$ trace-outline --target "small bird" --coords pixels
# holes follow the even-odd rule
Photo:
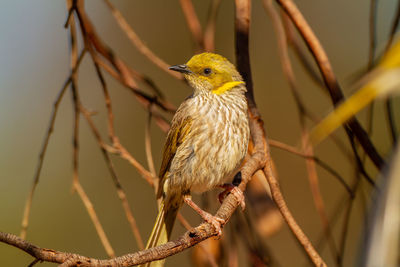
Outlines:
[[[184,202],[190,206],[206,221],[212,224],[220,234],[223,220],[204,211],[191,200],[190,193],[194,192],[201,193],[219,186],[234,194],[244,204],[243,192],[229,183],[238,171],[247,152],[250,132],[248,120],[247,103],[245,96],[246,89],[244,81],[234,65],[222,56],[212,53],[203,53],[194,56],[185,64],[172,66],[168,69],[182,73],[194,91],[180,106],[173,117],[170,129],[164,146],[157,198],[161,199],[158,216],[146,248],[153,247],[168,242],[177,213]],[[156,261],[146,266],[162,266],[164,261]]]

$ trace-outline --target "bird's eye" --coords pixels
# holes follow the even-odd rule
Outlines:
[[[203,71],[204,74],[207,75],[211,74],[212,70],[209,68],[205,68]]]

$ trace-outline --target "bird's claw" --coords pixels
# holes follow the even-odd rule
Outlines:
[[[217,237],[219,238],[222,234],[222,227],[225,222],[225,220],[216,216],[214,216],[208,213],[207,213],[205,214],[204,214],[203,218],[205,221],[213,226],[217,232]]]
[[[235,186],[231,184],[227,184],[220,186],[225,189],[225,190],[218,195],[218,197],[221,204],[228,193],[232,193],[235,197],[239,203],[243,211],[245,208],[245,200],[243,192],[236,186]]]
[[[225,220],[221,218],[214,216],[207,212],[203,210],[199,207],[192,201],[190,196],[185,196],[184,199],[185,202],[191,207],[202,217],[204,221],[210,224],[214,227],[217,232],[217,237],[219,238],[222,234],[222,227],[225,223]]]

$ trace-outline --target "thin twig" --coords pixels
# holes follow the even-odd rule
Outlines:
[[[385,102],[386,116],[389,127],[390,132],[393,145],[397,142],[397,133],[392,106],[392,99],[388,98]],[[387,43],[385,48],[385,52],[386,54],[389,50],[393,42],[396,31],[400,22],[400,0],[398,0],[397,5],[396,13],[394,17],[392,25]]]
[[[79,107],[80,105],[80,101],[77,86],[77,72],[73,72],[71,76],[71,86],[73,105],[74,109],[73,132],[73,184],[78,181],[78,169],[79,159],[78,161],[79,153],[79,123],[80,111]],[[71,70],[75,69],[77,62],[77,37],[75,25],[75,20],[74,16],[71,16],[68,21],[69,22],[70,52],[70,57]],[[73,2],[72,0],[67,0],[67,5],[70,10]]]
[[[103,246],[105,248],[107,255],[111,258],[115,257],[115,253],[110,243],[104,230],[96,213],[92,203],[85,192],[80,183],[79,180],[78,180],[73,183],[74,188],[77,192],[83,203],[90,217]]]
[[[211,52],[215,50],[215,40],[216,22],[218,11],[221,1],[222,0],[212,0],[209,8],[208,17],[206,25],[204,32],[204,41],[203,39],[204,45],[204,49],[205,51],[209,51]]]
[[[27,199],[25,205],[22,223],[21,234],[20,232],[21,239],[26,237],[27,230],[29,223],[29,218],[33,197],[36,187],[39,181],[40,175],[50,138],[53,132],[58,109],[65,92],[72,80],[72,74],[77,71],[83,58],[85,54],[86,50],[82,50],[79,56],[75,69],[72,70],[70,76],[65,80],[64,84],[59,92],[53,105],[53,108],[48,127],[46,135],[44,139],[40,153],[38,162],[34,176],[32,185]]]
[[[376,27],[377,7],[377,0],[370,0],[370,4],[369,25],[369,49],[368,60],[367,69],[368,71],[372,69],[374,65],[375,54],[376,48]]]
[[[106,146],[105,143],[102,143],[103,148],[108,152],[113,154],[117,154],[128,161],[132,165],[136,168],[139,173],[150,185],[154,186],[154,179],[153,175],[149,172],[130,154],[120,143],[118,138],[114,135],[112,135],[111,138],[113,143],[113,147]],[[96,67],[98,66],[98,58],[94,51],[89,48],[91,55]],[[159,121],[163,121],[163,124],[160,124],[161,129],[165,130],[169,130],[169,124],[163,120],[158,115]],[[110,115],[112,118],[112,114],[108,111],[109,120],[108,124],[113,123],[110,120]],[[109,129],[109,134],[114,133],[114,129],[111,133]],[[161,125],[166,124],[165,127]],[[104,78],[102,78],[102,79],[104,83]],[[89,113],[84,113],[87,115]],[[139,99],[139,94],[138,97]],[[142,99],[143,100],[146,98]],[[112,128],[113,129],[113,125]]]
[[[313,81],[321,88],[325,89],[324,81],[320,78],[320,74],[317,73],[312,65],[312,62],[309,61],[304,51],[301,47],[298,37],[294,33],[294,27],[292,22],[286,13],[282,11],[281,16],[288,44],[290,44],[299,60],[302,65],[311,79]],[[353,158],[351,154],[347,149],[341,140],[337,138],[334,134],[328,136],[349,159]],[[304,104],[302,108],[303,108],[306,116],[310,119],[315,123],[318,123],[321,119],[310,111]],[[327,90],[323,90],[322,93],[328,94]]]
[[[115,143],[113,149],[109,149],[109,147],[105,147],[108,152],[112,153],[117,154],[122,158],[128,161],[129,163],[135,167],[142,176],[149,184],[149,185],[154,186],[154,181],[155,177],[151,176],[153,175],[143,167],[120,143]]]
[[[135,95],[136,99],[147,109],[151,104],[169,112],[175,109],[173,105],[163,99],[159,99],[158,97],[153,97],[149,96],[138,89],[138,85],[134,78],[139,76],[134,74],[137,73],[130,68],[109,49],[100,39],[85,12],[83,0],[77,0],[75,9],[80,22],[81,30],[86,49],[91,49],[92,45],[97,53],[91,53],[92,57],[97,63],[125,86],[131,90]],[[157,125],[164,131],[168,131],[169,125],[164,118],[155,111],[152,111]],[[96,54],[98,53],[104,57],[115,69],[113,69]]]
[[[147,121],[145,127],[145,148],[147,163],[150,171],[154,177],[157,177],[156,171],[155,169],[154,162],[152,154],[151,143],[151,129],[150,131],[151,125],[152,113],[150,112],[148,112],[148,116]]]
[[[397,3],[397,8],[396,13],[393,20],[392,26],[390,31],[389,36],[385,49],[385,53],[389,50],[393,42],[396,31],[400,22],[400,0],[398,0]]]
[[[331,227],[330,222],[326,213],[325,205],[322,196],[320,189],[319,183],[319,179],[317,173],[315,163],[312,159],[306,159],[306,165],[309,179],[310,187],[316,209],[320,218],[321,223],[326,237],[328,241],[329,247],[332,255],[336,263],[339,267],[339,263],[341,260],[333,236]],[[309,133],[306,131],[302,131],[302,139],[303,151],[309,154],[313,154],[313,149],[310,143]]]
[[[340,240],[339,241],[339,252],[341,256],[341,263],[340,261],[341,266],[343,265],[343,261],[344,257],[346,242],[349,228],[350,219],[352,212],[351,212],[353,208],[356,198],[357,192],[360,186],[361,178],[356,175],[354,184],[352,185],[353,196],[348,199],[348,204],[346,208],[344,217],[343,222],[343,226],[341,230]]]
[[[114,78],[121,83],[126,87],[136,96],[139,101],[144,107],[148,109],[149,105],[151,104],[171,113],[175,111],[176,109],[172,104],[164,100],[157,97],[153,97],[145,93],[138,88],[138,84],[132,79],[134,86],[131,86],[125,83],[124,79],[122,78],[120,74],[111,67],[100,57],[96,53],[92,53],[92,57],[96,63],[110,74]],[[134,73],[130,68],[129,71],[130,73]],[[153,112],[154,116],[157,113]],[[160,128],[163,130],[165,128]],[[135,76],[137,75],[132,75]]]
[[[84,204],[89,215],[94,225],[98,235],[104,248],[106,252],[110,258],[115,257],[115,253],[111,245],[99,220],[95,211],[92,203],[83,189],[80,183],[79,178],[79,148],[80,104],[81,106],[77,84],[77,74],[76,72],[71,75],[71,85],[72,97],[74,109],[73,132],[73,179],[72,183],[73,185],[73,189],[77,191],[79,196]],[[74,16],[69,17],[70,40],[71,70],[76,69],[77,59],[77,42],[75,24],[75,20]],[[73,1],[67,0],[67,5],[71,6]]]
[[[323,169],[325,170],[333,176],[338,179],[338,180],[343,186],[349,194],[350,195],[354,194],[353,193],[350,187],[339,173],[325,162],[316,156],[315,155],[311,155],[305,154],[306,153],[300,151],[296,148],[276,140],[270,139],[269,140],[269,144],[271,147],[275,147],[296,155],[306,158],[312,159],[316,163]]]
[[[329,60],[322,46],[305,19],[292,0],[276,0],[282,7],[289,17],[291,19],[302,36],[317,63],[327,88],[328,88],[333,104],[336,105],[344,100],[344,96],[336,78]],[[364,150],[377,168],[380,169],[384,166],[384,162],[382,158],[378,153],[371,141],[369,137],[356,118],[352,118],[347,123],[348,127],[350,127],[352,132],[345,130],[350,140],[353,134],[358,140]]]
[[[313,149],[309,141],[309,133],[305,125],[305,108],[300,96],[299,91],[289,56],[287,44],[287,40],[282,22],[281,21],[278,13],[275,9],[271,0],[263,0],[264,6],[272,21],[277,38],[279,54],[283,72],[289,83],[292,94],[294,96],[299,115],[301,130],[301,135],[302,149],[305,154],[313,156]],[[328,239],[332,255],[337,260],[338,255],[335,243],[333,239],[331,228],[326,214],[324,202],[319,187],[319,181],[314,160],[306,157],[306,162],[308,177],[314,203],[320,218],[327,239]]]
[[[269,149],[267,145],[266,149],[267,151],[266,155],[267,157],[267,163],[264,168],[264,172],[270,186],[272,195],[273,198],[280,211],[291,230],[296,237],[299,242],[303,247],[307,253],[307,254],[315,266],[326,266],[325,262],[322,259],[314,248],[309,240],[295,220],[292,215],[288,208],[286,203],[280,190],[278,182],[274,175],[272,168]]]
[[[91,128],[98,142],[108,167],[119,197],[121,201],[123,208],[132,232],[140,250],[144,248],[144,244],[142,239],[138,228],[131,208],[127,199],[126,193],[117,175],[112,162],[107,152],[102,145],[104,143],[94,124],[91,120],[89,113],[83,109],[85,113],[84,115],[88,121]],[[97,74],[101,83],[104,95],[108,117],[108,124],[109,134],[110,140],[114,143],[118,143],[118,139],[116,135],[114,130],[113,115],[111,103],[111,99],[109,94],[105,80],[102,74],[99,66],[94,62]]]
[[[234,226],[244,242],[245,246],[247,250],[247,256],[252,266],[272,266],[271,258],[270,253],[267,249],[265,245],[264,238],[258,233],[257,228],[254,222],[250,216],[250,209],[246,209],[243,213],[237,214],[236,215],[233,221]],[[268,183],[264,177],[262,179],[267,185]],[[260,170],[263,176],[265,174]]]
[[[257,121],[259,126],[263,124],[258,112],[254,98],[253,85],[251,75],[249,53],[249,39],[250,17],[251,4],[250,0],[235,0],[236,8],[235,21],[236,51],[238,68],[244,79],[248,90],[246,95],[248,100],[250,112],[250,117]],[[265,138],[265,133],[262,134],[263,138],[261,141],[253,140],[255,144],[254,148],[257,150],[263,150],[262,157],[266,162],[263,169],[271,189],[272,196],[288,225],[297,239],[304,248],[307,254],[316,266],[327,266],[316,251],[307,237],[298,225],[288,208],[283,197],[272,169],[272,162],[268,145]]]
[[[369,51],[368,56],[367,71],[369,71],[373,69],[375,63],[374,63],[376,47],[376,27],[377,5],[377,0],[370,0],[369,26]],[[366,128],[367,134],[371,136],[373,127],[374,107],[374,102],[371,102],[371,104],[368,108],[367,113],[367,124]],[[365,156],[362,161],[365,162]]]
[[[301,46],[297,35],[295,35],[294,31],[294,27],[292,22],[286,13],[285,14],[282,10],[281,15],[285,31],[285,34],[287,38],[287,42],[290,44],[299,60],[306,72],[310,77],[312,81],[321,88],[326,88],[323,81],[313,65],[309,60]],[[327,93],[325,89],[321,92]]]
[[[128,37],[130,41],[134,44],[139,51],[144,55],[153,63],[158,67],[173,77],[178,79],[183,80],[182,74],[168,70],[169,64],[168,64],[152,52],[139,37],[126,20],[118,9],[113,6],[109,0],[105,0],[106,3],[114,17],[120,27]]]
[[[41,261],[38,259],[36,259],[32,261],[28,266],[29,267],[33,267],[35,265],[37,265],[35,264]]]
[[[104,158],[108,167],[119,197],[122,203],[123,208],[132,232],[136,241],[138,245],[139,249],[143,249],[144,247],[143,241],[137,226],[136,221],[133,215],[132,208],[131,208],[127,199],[126,194],[121,184],[117,175],[113,164],[109,156],[105,146],[104,142],[101,137],[91,118],[90,114],[85,108],[81,106],[81,111],[88,123],[101,149]]]
[[[191,0],[180,0],[180,4],[183,12],[190,32],[196,47],[196,52],[199,52],[204,50],[203,44],[204,44],[203,38],[204,38],[201,26],[198,18],[193,6],[193,4]]]
[[[235,10],[235,45],[237,66],[238,70],[246,83],[247,92],[246,93],[246,97],[248,101],[249,109],[253,112],[255,116],[259,116],[256,106],[254,95],[252,75],[250,67],[249,42],[250,15],[251,6],[251,2],[246,0],[235,0],[236,7]]]
[[[391,98],[388,98],[385,102],[385,107],[387,122],[389,127],[390,137],[393,145],[396,144],[398,136],[397,133],[395,120],[394,113],[392,105],[393,105],[393,102]]]

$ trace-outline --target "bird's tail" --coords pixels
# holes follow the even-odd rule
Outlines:
[[[173,203],[166,203],[163,199],[160,204],[159,211],[156,221],[151,234],[146,245],[146,249],[158,246],[165,243],[169,241],[173,226],[179,209],[182,204],[182,201],[177,202]],[[158,260],[160,261],[154,261],[140,266],[145,267],[159,267],[164,265],[164,260]]]

